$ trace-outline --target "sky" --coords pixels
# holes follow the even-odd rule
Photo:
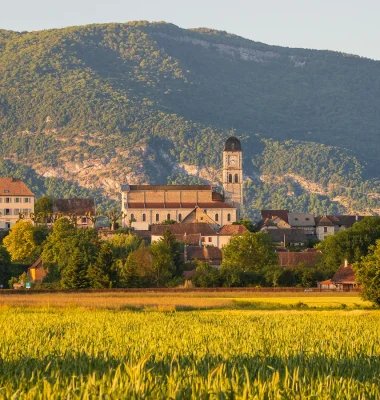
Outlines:
[[[0,0],[0,29],[27,31],[57,28],[94,23],[125,22],[136,20],[159,21],[170,22],[183,28],[204,27],[227,31],[252,40],[279,46],[334,50],[380,60],[380,47],[378,42],[380,37],[380,0],[186,0],[21,0]]]

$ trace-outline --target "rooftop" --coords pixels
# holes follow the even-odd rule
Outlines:
[[[211,191],[213,186],[209,185],[126,185],[128,184],[120,186],[122,191]]]
[[[216,231],[207,223],[177,223],[170,225],[152,225],[151,230],[152,235],[157,235],[162,236],[165,231],[168,230],[174,234],[180,234],[184,235],[186,233],[187,235],[192,234],[200,234],[206,236],[216,235]]]
[[[35,196],[21,179],[11,178],[0,178],[0,196]]]
[[[230,137],[226,140],[225,145],[224,151],[242,151],[241,143],[239,139],[237,137],[233,136],[231,137]]]
[[[93,198],[73,198],[71,199],[53,199],[53,212],[56,213],[60,212],[65,213],[74,213],[79,216],[83,216],[87,213],[95,214],[95,202]]]

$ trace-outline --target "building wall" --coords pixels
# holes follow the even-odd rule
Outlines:
[[[192,208],[171,209],[167,208],[151,209],[143,208],[137,209],[133,208],[129,209],[125,207],[123,202],[123,212],[127,215],[123,220],[123,227],[129,226],[132,216],[135,221],[130,224],[137,230],[148,230],[149,225],[162,223],[167,220],[170,215],[170,219],[179,222],[183,221],[193,210]],[[230,224],[237,221],[236,209],[230,208],[213,208],[211,209],[203,209],[210,218],[215,221],[217,214],[218,216],[218,221],[216,221],[220,226]],[[158,214],[158,222],[156,219],[156,214]],[[208,222],[206,221],[197,221],[200,222]],[[143,219],[145,214],[145,220]]]
[[[241,207],[243,203],[243,181],[242,158],[242,151],[223,151],[223,165],[222,178],[225,200],[228,203],[236,207],[238,212],[238,218],[240,217]]]
[[[14,225],[19,219],[19,211],[25,215],[25,219],[29,219],[31,213],[34,213],[34,206],[35,200],[34,196],[10,196],[2,195],[0,198],[0,229],[8,229]]]
[[[321,226],[317,226],[316,229],[316,234],[317,238],[321,241],[323,241],[327,236],[332,235],[335,233],[335,227],[333,226],[325,226],[327,227]],[[326,233],[325,231],[326,229]]]

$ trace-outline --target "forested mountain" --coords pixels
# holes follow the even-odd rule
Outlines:
[[[219,182],[223,143],[233,130],[243,141],[247,212],[252,215],[255,209],[284,207],[298,211],[329,212],[380,212],[379,164],[377,158],[380,148],[380,62],[335,52],[285,48],[254,42],[228,33],[206,29],[185,30],[168,23],[131,22],[124,24],[107,24],[23,33],[0,30],[0,175],[22,176],[38,194],[46,193],[54,196],[85,195],[95,192],[96,196],[115,198],[120,183],[193,183],[203,181]]]

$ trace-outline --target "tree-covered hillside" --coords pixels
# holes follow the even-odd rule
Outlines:
[[[131,22],[126,24],[105,24],[26,33],[0,31],[0,158],[0,174],[28,177],[39,194],[51,191],[57,196],[92,193],[105,197],[116,195],[120,183],[191,183],[206,180],[218,183],[223,143],[233,128],[244,144],[247,213],[263,207],[281,207],[318,212],[361,211],[375,212],[380,209],[377,154],[380,149],[379,117],[380,99],[380,62],[334,52],[283,48],[250,41],[227,33],[205,29],[185,30],[168,23]]]

